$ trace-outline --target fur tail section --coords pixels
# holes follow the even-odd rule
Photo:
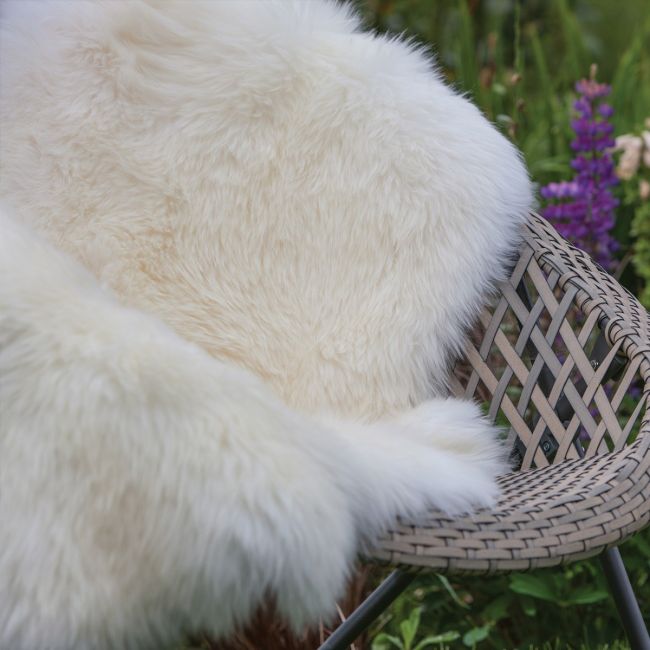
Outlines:
[[[494,478],[504,467],[496,438],[473,404],[437,399],[389,421],[366,425],[347,422],[322,423],[289,410],[254,375],[218,362],[149,316],[120,306],[83,268],[0,213],[0,522],[0,646],[14,649],[155,647],[176,640],[182,631],[205,630],[220,638],[247,621],[266,594],[274,594],[283,615],[298,629],[331,612],[342,591],[360,544],[369,544],[399,515],[414,514],[432,506],[455,512],[490,503],[497,496]]]
[[[482,415],[479,407],[472,402],[449,398],[438,398],[429,401],[412,410],[391,419],[362,427],[339,422],[335,428],[345,436],[345,441],[357,455],[358,472],[350,481],[349,493],[355,506],[355,519],[359,524],[359,535],[369,539],[383,532],[386,524],[394,523],[397,516],[416,516],[428,508],[435,508],[451,514],[466,513],[478,507],[488,507],[494,504],[498,494],[495,478],[508,470],[505,449],[499,438],[499,433]]]

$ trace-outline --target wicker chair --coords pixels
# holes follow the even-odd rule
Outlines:
[[[413,579],[415,569],[468,574],[491,574],[555,566],[600,554],[632,648],[650,649],[650,640],[617,549],[612,549],[650,522],[650,413],[645,409],[650,387],[650,316],[633,297],[584,253],[565,242],[545,220],[533,214],[529,220],[521,253],[509,280],[500,286],[501,293],[481,316],[480,326],[467,347],[466,358],[458,364],[451,383],[455,394],[488,403],[489,417],[510,427],[508,439],[518,470],[499,479],[503,492],[496,508],[455,519],[435,511],[418,521],[400,521],[382,540],[370,559],[399,567],[320,648],[329,650],[346,647]]]

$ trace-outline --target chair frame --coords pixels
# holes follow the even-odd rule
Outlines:
[[[555,566],[598,555],[633,650],[650,650],[650,638],[617,547],[621,543],[650,523],[650,412],[646,407],[650,392],[650,316],[637,300],[583,252],[570,245],[540,215],[530,214],[519,258],[494,305],[481,316],[482,334],[469,341],[464,361],[450,383],[456,396],[488,399],[490,418],[505,417],[510,425],[509,441],[518,470],[500,478],[503,496],[494,509],[454,518],[434,510],[418,521],[398,521],[368,558],[398,567],[321,646],[320,650],[344,650],[410,585],[418,571],[425,569],[468,574],[492,574]],[[643,386],[642,397],[622,428],[616,414],[635,379]],[[495,370],[493,354],[496,349],[500,368]],[[511,394],[513,383],[518,385],[514,399]],[[508,326],[507,313],[517,327]]]

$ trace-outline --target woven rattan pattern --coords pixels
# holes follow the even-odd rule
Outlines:
[[[489,416],[506,418],[510,426],[509,442],[520,446],[523,470],[501,477],[502,496],[494,509],[459,518],[433,511],[416,522],[400,522],[381,541],[371,558],[391,564],[467,573],[491,573],[551,566],[590,556],[619,543],[648,524],[650,517],[650,425],[646,408],[650,385],[650,318],[638,301],[581,251],[567,244],[545,220],[534,214],[529,219],[521,254],[510,279],[501,285],[501,295],[481,318],[482,336],[468,345],[464,367],[470,369],[453,382],[454,393],[489,401]],[[609,347],[600,363],[593,362],[594,339],[601,330]],[[601,383],[612,363],[622,357],[626,363],[616,379],[604,387]],[[641,394],[636,407],[620,410],[632,388]],[[560,399],[570,404],[570,416],[562,422],[556,413]],[[543,446],[550,433],[555,445],[551,455]]]

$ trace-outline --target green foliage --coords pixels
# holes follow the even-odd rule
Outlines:
[[[606,589],[589,584],[575,587],[561,574],[538,573],[540,574],[513,574],[510,579],[510,588],[513,592],[537,599],[554,603],[559,607],[567,607],[594,603],[604,600],[609,596]]]
[[[650,194],[650,170],[640,165],[637,173],[626,182],[622,183],[622,198],[619,213],[619,225],[630,224],[629,232],[631,236],[623,244],[627,243],[629,253],[628,257],[632,260],[634,268],[640,279],[640,293],[639,298],[646,308],[650,308],[650,196],[643,197],[642,186],[646,184],[645,191]]]
[[[372,650],[388,650],[392,647],[401,650],[424,650],[431,647],[443,645],[456,640],[460,637],[459,633],[453,631],[440,634],[426,636],[419,641],[415,642],[420,623],[421,612],[422,608],[414,608],[408,618],[402,621],[399,626],[400,632],[400,637],[383,633],[378,634],[375,638],[372,645]]]
[[[646,201],[639,204],[635,210],[632,225],[632,234],[636,240],[634,257],[632,258],[637,272],[644,281],[644,287],[639,298],[646,308],[650,308],[650,202]]]
[[[646,0],[627,0],[623,5],[604,0],[355,0],[369,24],[379,30],[403,31],[416,37],[435,57],[449,81],[470,95],[489,117],[514,139],[523,152],[534,179],[541,184],[569,176],[570,140],[569,116],[575,81],[588,75],[591,62],[599,65],[599,79],[613,83],[612,103],[616,111],[614,122],[618,133],[638,130],[650,113],[650,15]]]
[[[373,635],[372,650],[415,649],[419,643],[431,643],[430,647],[503,649],[508,648],[587,648],[592,649],[608,647],[627,648],[614,604],[607,590],[603,572],[596,560],[580,562],[563,568],[541,570],[531,573],[516,573],[504,576],[452,578],[427,574],[418,577],[415,586],[402,595],[377,623]],[[648,530],[622,545],[622,553],[643,612],[650,612],[650,593],[648,581],[650,570],[650,535]]]
[[[470,95],[492,121],[522,150],[534,181],[541,185],[571,177],[570,118],[576,80],[588,76],[591,63],[598,64],[598,80],[611,83],[616,134],[640,133],[650,113],[650,14],[646,0],[626,0],[625,4],[601,0],[355,0],[373,28],[415,35],[453,85]],[[462,578],[422,575],[379,621],[374,630],[372,650],[436,648],[520,648],[612,650],[627,648],[613,602],[609,596],[599,564],[594,559],[558,569],[483,578]],[[639,182],[643,177],[650,182],[650,169],[642,167],[636,176],[622,182],[617,190],[620,203],[614,235],[621,245],[618,275],[623,283],[650,307],[650,200],[642,199]],[[643,612],[650,613],[650,534],[648,530],[624,544],[622,552]]]

